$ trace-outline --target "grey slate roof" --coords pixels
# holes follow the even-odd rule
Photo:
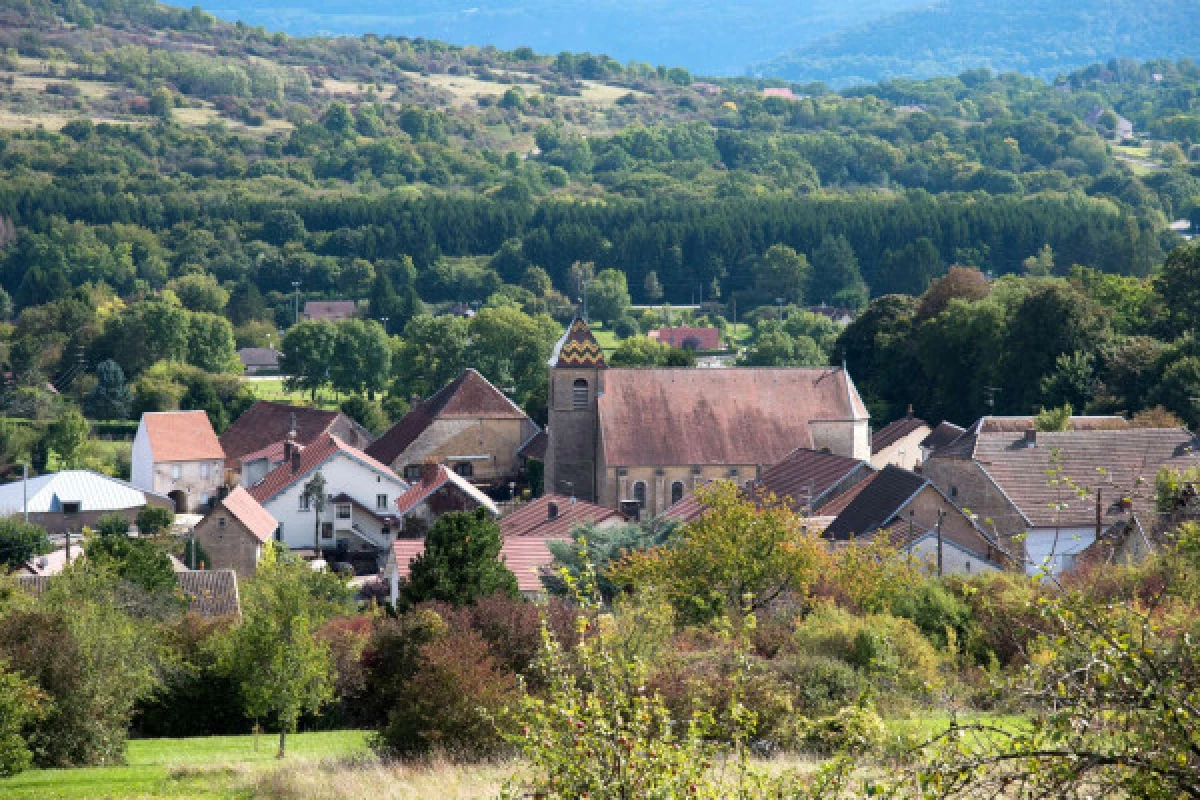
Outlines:
[[[865,536],[887,526],[919,491],[929,484],[926,479],[912,472],[895,466],[889,465],[877,473],[826,529],[826,535],[836,541]]]
[[[176,572],[179,588],[189,600],[189,612],[208,617],[219,617],[240,615],[240,598],[236,574],[232,569],[219,570],[188,570]],[[53,576],[17,575],[16,580],[21,588],[36,597],[44,593],[48,588]]]

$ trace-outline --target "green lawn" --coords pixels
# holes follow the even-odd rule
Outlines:
[[[277,736],[265,734],[257,738],[253,736],[235,736],[174,739],[135,740],[129,743],[127,764],[123,766],[60,770],[33,770],[0,781],[0,797],[24,800],[87,800],[106,798],[198,798],[202,800],[250,796],[234,788],[246,772],[277,767],[280,763],[275,757]],[[289,737],[288,759],[297,763],[366,753],[368,732],[362,731],[336,731],[301,734]]]
[[[305,391],[289,391],[285,389],[282,378],[257,378],[245,380],[245,384],[258,399],[280,402],[301,406],[314,405],[309,393]],[[322,408],[335,409],[339,407],[341,400],[340,394],[327,389],[317,392],[315,406]]]

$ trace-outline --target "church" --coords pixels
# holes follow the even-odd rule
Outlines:
[[[549,441],[546,458],[545,491],[579,498],[635,516],[658,515],[700,485],[720,478],[746,484],[799,447],[821,450],[861,460],[871,458],[869,414],[849,375],[843,368],[610,368],[586,321],[576,318],[555,348],[550,359],[548,398]]]

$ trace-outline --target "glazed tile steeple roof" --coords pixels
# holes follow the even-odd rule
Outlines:
[[[561,368],[605,368],[606,364],[602,350],[587,324],[582,318],[576,317],[556,347],[551,360],[551,366]]]

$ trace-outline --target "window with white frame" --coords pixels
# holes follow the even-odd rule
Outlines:
[[[388,498],[387,494],[378,494],[376,498],[377,510],[387,510],[388,506]]]
[[[311,507],[310,502],[310,496],[305,493],[301,493],[298,497],[298,510],[302,512],[309,512]]]
[[[338,520],[347,520],[351,518],[352,513],[350,504],[338,504],[336,507],[336,515]]]
[[[179,480],[182,476],[182,466],[178,464],[171,464],[171,480]]]

